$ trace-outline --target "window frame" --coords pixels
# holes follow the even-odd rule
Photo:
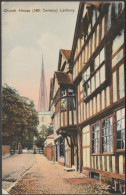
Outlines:
[[[113,124],[112,127],[112,134],[111,135],[109,134],[106,136],[103,136],[102,129],[103,130],[102,126],[102,122],[109,118],[112,118],[112,125],[113,123],[113,115],[110,115],[102,119],[101,120],[101,135],[102,139],[103,139],[103,137],[113,136],[112,137],[112,152],[108,151],[107,152],[103,152],[103,140],[102,141],[101,139],[102,145],[102,150],[101,148],[102,154],[111,153],[113,153],[114,150],[113,145],[114,141],[114,137],[113,134],[114,136],[113,128]],[[106,143],[106,145],[107,145],[107,144]]]
[[[119,107],[119,108],[115,110],[115,141],[117,141],[117,130],[116,121],[117,123],[116,117],[117,119],[116,114],[117,112],[122,109],[126,109],[124,108],[126,107],[123,106]],[[125,151],[125,147],[124,149],[118,149],[116,143],[115,146],[115,151],[118,152],[124,152]],[[124,110],[124,112],[125,112],[125,111]],[[125,117],[124,118],[125,120]],[[124,130],[124,132],[125,132],[125,131]],[[125,139],[124,138],[124,140],[125,140]]]
[[[91,139],[91,154],[94,155],[98,154],[96,155],[100,154],[100,139],[101,135],[100,124],[100,120],[96,122],[91,125],[91,137],[90,135]],[[99,139],[98,137],[99,141],[99,152],[95,153],[93,153],[93,146],[94,148],[92,141],[93,139],[94,141],[92,134],[93,136],[93,127],[97,124],[99,124]]]

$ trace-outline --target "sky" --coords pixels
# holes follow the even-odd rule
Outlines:
[[[17,90],[21,96],[27,97],[34,101],[35,106],[38,110],[38,104],[40,81],[42,61],[42,53],[43,55],[46,84],[48,97],[49,99],[50,82],[50,78],[52,78],[54,73],[57,69],[58,65],[59,49],[71,49],[72,47],[73,39],[79,4],[79,2],[34,2],[2,2],[2,6],[1,10],[2,16],[2,84],[7,84]],[[53,9],[53,12],[49,11]]]

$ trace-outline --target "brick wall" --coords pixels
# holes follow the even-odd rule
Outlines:
[[[52,143],[50,144],[45,147],[44,147],[43,151],[45,156],[50,160],[55,161],[55,147],[56,146],[52,145]]]
[[[6,145],[2,145],[2,155],[10,154],[10,146]]]

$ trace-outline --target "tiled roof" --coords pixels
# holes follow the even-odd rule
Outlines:
[[[47,138],[54,138],[54,134],[50,134],[52,135],[47,136]]]
[[[71,77],[69,72],[67,75],[67,73],[59,71],[57,71],[56,73],[55,71],[56,78],[57,76],[58,84],[73,84],[72,78]]]
[[[69,60],[71,55],[71,50],[60,49],[61,52],[67,60]]]

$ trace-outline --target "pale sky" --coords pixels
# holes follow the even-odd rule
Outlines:
[[[40,77],[42,61],[42,54],[43,52],[44,63],[46,82],[47,92],[49,97],[50,78],[52,78],[54,73],[57,69],[58,65],[59,49],[71,49],[72,47],[74,33],[78,10],[79,2],[37,2],[2,2],[2,53],[2,84],[6,83],[10,86],[18,90],[20,95],[27,97],[34,101],[36,109],[38,109],[38,102],[40,81]],[[57,12],[44,12],[43,9],[54,9],[59,11]],[[74,10],[74,12],[61,12],[60,9],[62,10],[65,9]],[[19,9],[26,10],[30,10],[30,12],[19,12]],[[33,12],[33,9],[40,9],[39,12]],[[17,10],[13,12],[11,10]]]

